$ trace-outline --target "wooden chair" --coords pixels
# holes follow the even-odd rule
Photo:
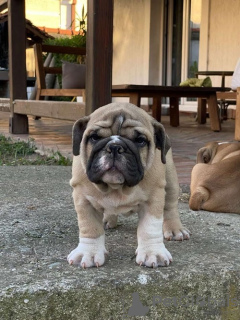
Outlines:
[[[220,106],[220,117],[223,119],[227,119],[227,109],[228,105],[237,103],[236,102],[236,91],[232,91],[230,87],[225,89],[227,90],[226,91],[218,92],[217,93],[217,99]],[[229,76],[233,76],[234,71],[199,71],[194,74],[198,78],[199,75],[210,76],[216,76],[221,77],[221,88],[225,88],[225,77]],[[206,101],[199,100],[198,103],[202,105],[206,104]]]
[[[62,46],[50,45],[46,45],[38,43],[34,45],[34,49],[36,69],[36,77],[37,87],[36,100],[42,100],[45,96],[50,96],[54,97],[59,96],[71,97],[82,96],[84,97],[85,93],[85,89],[65,89],[59,88],[55,89],[51,88],[47,88],[46,83],[46,74],[62,74],[62,67],[56,67],[44,66],[43,55],[44,51],[46,53],[71,54],[78,55],[86,55],[86,48],[74,47]]]

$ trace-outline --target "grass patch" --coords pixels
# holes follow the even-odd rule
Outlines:
[[[50,155],[41,155],[36,152],[37,148],[34,143],[34,139],[26,141],[15,141],[0,134],[0,164],[1,166],[5,165],[9,166],[26,165],[56,165],[69,166],[73,163],[71,160],[65,157],[59,152],[54,152]]]

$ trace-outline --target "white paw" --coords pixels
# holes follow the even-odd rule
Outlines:
[[[141,246],[139,245],[136,251],[136,255],[137,255],[136,259],[136,263],[140,265],[140,266],[144,265],[148,267],[168,266],[172,261],[172,257],[169,251],[168,251],[163,243],[155,243],[157,244],[152,244],[148,246]]]
[[[190,238],[191,232],[187,229],[183,227],[183,228],[176,230],[173,231],[171,230],[164,231],[164,238],[169,241],[172,240],[178,241],[189,240]]]
[[[88,238],[80,238],[80,241],[78,247],[73,250],[68,256],[67,259],[70,265],[79,265],[84,268],[92,267],[94,266],[98,267],[103,265],[105,261],[105,256],[108,252],[105,248],[105,236],[103,235],[98,238],[94,239]]]
[[[170,219],[163,222],[163,228],[164,238],[167,240],[174,240],[178,241],[189,240],[190,238],[191,232],[180,223],[182,222],[178,219]]]

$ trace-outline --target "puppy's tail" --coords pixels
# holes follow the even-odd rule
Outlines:
[[[200,186],[202,187],[197,187],[197,188],[191,196],[189,201],[189,205],[190,209],[196,211],[201,210],[203,203],[207,201],[209,199],[210,195],[209,190],[204,187]]]

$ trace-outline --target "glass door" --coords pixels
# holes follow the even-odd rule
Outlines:
[[[183,81],[187,79],[187,78],[191,78],[195,77],[195,72],[199,71],[198,70],[199,54],[200,28],[201,24],[201,5],[202,1],[196,0],[184,0],[183,9],[183,28],[182,41],[183,39],[182,48],[182,63],[181,80]],[[185,98],[180,101],[184,104],[189,102],[191,103],[197,100],[196,98]]]
[[[191,0],[190,10],[189,29],[189,42],[188,53],[189,51],[188,58],[188,77],[195,77],[195,72],[198,72],[199,50],[200,31],[201,19],[201,1],[197,0]]]
[[[162,40],[161,73],[161,85],[167,85],[178,86],[183,81],[191,77],[195,77],[195,73],[198,69],[199,53],[200,28],[201,24],[201,0],[164,0],[162,9],[162,35],[161,42]],[[185,99],[181,99],[181,104],[186,103],[192,103],[197,99]]]
[[[182,39],[183,33],[182,35],[183,23],[183,0],[174,0],[173,7],[173,14],[172,43],[172,64],[171,81],[171,85],[176,86],[180,85],[181,79],[181,72],[182,50]]]

